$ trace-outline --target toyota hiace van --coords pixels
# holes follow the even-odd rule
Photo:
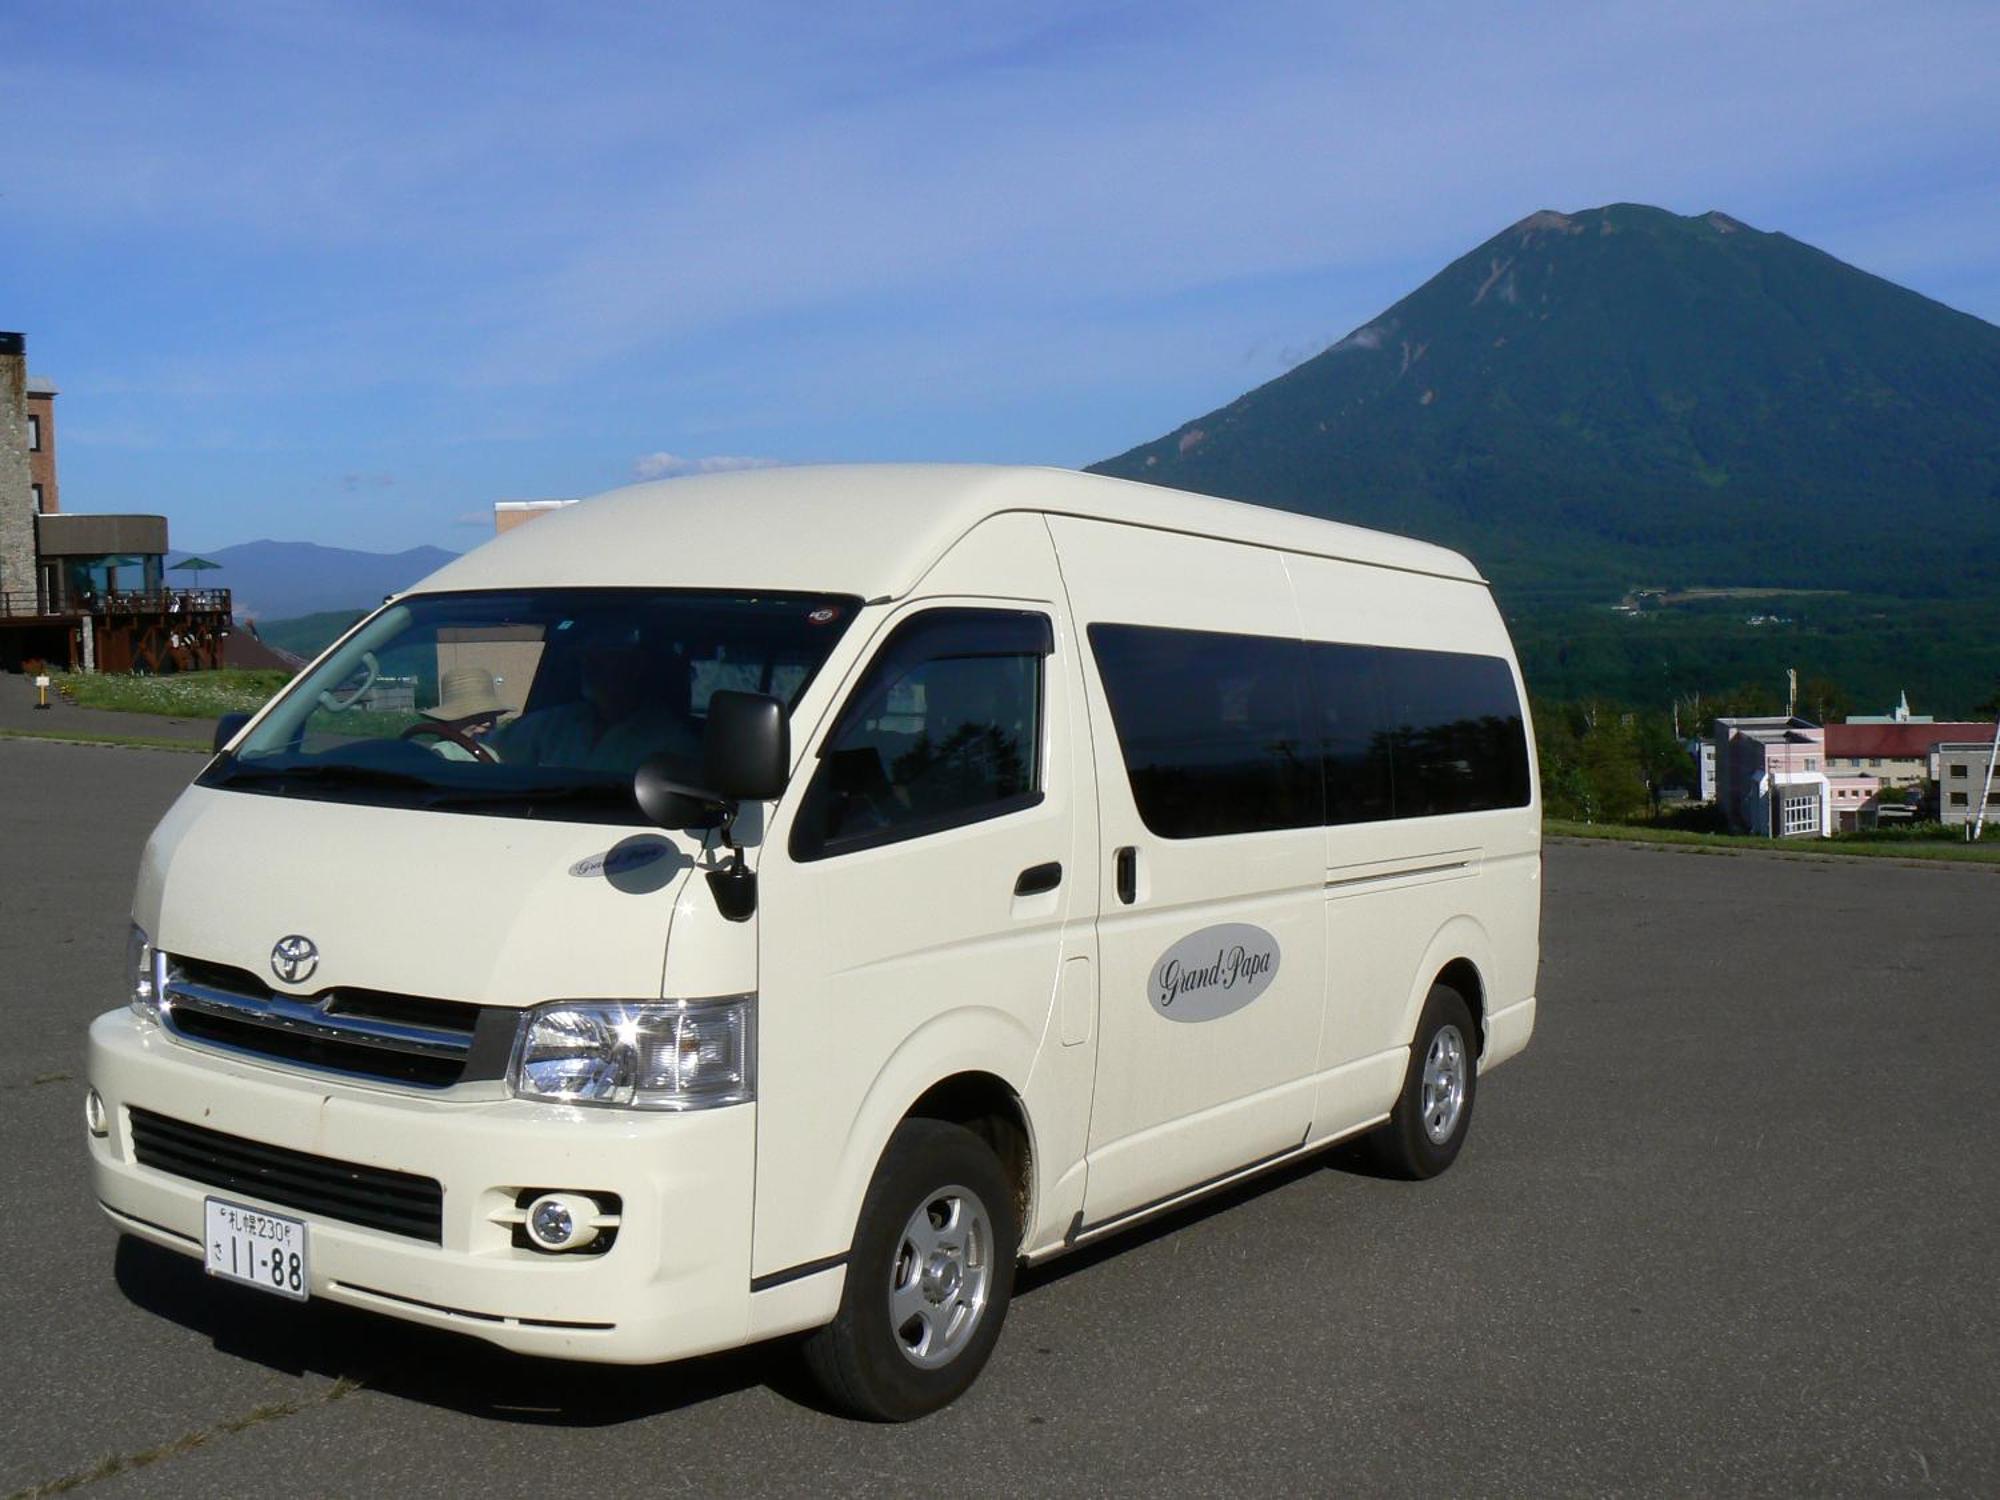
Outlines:
[[[1438,547],[1276,511],[1065,471],[857,466],[744,472],[636,486],[546,514],[458,559],[358,623],[251,720],[221,725],[217,752],[149,839],[131,913],[129,1000],[91,1027],[87,1120],[96,1197],[119,1231],[202,1260],[209,1273],[286,1299],[320,1298],[538,1354],[611,1362],[661,1362],[794,1333],[833,1401],[872,1418],[914,1418],[961,1393],[995,1346],[1017,1270],[1276,1165],[1357,1137],[1386,1171],[1423,1179],[1459,1155],[1485,1074],[1530,1039],[1539,954],[1540,830],[1535,759],[1517,664],[1488,587],[1465,558]]]

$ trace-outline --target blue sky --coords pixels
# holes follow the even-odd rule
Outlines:
[[[480,541],[493,499],[580,494],[704,462],[939,459],[1086,464],[1159,434],[1314,353],[1525,212],[1636,200],[1778,228],[1959,308],[2000,323],[2000,7],[1989,3],[1183,4],[582,5],[301,3],[129,5],[0,1],[0,327],[26,331],[34,369],[58,381],[64,508],[165,511],[178,546],[296,538],[379,550]]]

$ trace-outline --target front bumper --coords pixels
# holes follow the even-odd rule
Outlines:
[[[99,1016],[89,1033],[89,1077],[108,1109],[109,1134],[89,1140],[95,1196],[121,1230],[178,1252],[202,1255],[203,1199],[211,1193],[309,1221],[311,1296],[468,1333],[518,1352],[615,1363],[655,1363],[739,1345],[751,1337],[749,1289],[755,1156],[755,1105],[673,1114],[578,1108],[514,1100],[456,1101],[360,1087],[182,1046],[124,1009]],[[212,1188],[136,1161],[129,1112],[135,1107],[218,1132],[314,1155],[434,1178],[444,1187],[441,1244],[319,1217],[237,1190]],[[502,1216],[523,1188],[611,1192],[623,1199],[616,1243],[602,1255],[549,1255],[516,1247]]]

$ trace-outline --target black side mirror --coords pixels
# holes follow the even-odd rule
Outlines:
[[[679,780],[680,764],[673,756],[659,755],[647,759],[638,766],[634,775],[634,796],[641,810],[650,821],[663,828],[675,830],[708,830],[723,826],[733,814],[733,808],[708,789],[695,787]]]
[[[243,712],[232,712],[221,715],[217,720],[214,732],[212,748],[218,752],[222,751],[251,718],[250,714]]]
[[[738,801],[768,801],[780,797],[788,781],[790,760],[789,727],[785,707],[779,699],[762,694],[721,689],[710,698],[704,744],[704,777],[708,790],[720,798]]]

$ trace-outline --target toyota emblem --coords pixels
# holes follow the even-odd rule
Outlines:
[[[312,940],[302,935],[292,934],[281,938],[273,947],[270,957],[272,971],[280,981],[289,984],[300,984],[309,979],[316,970],[319,959],[318,949]]]

